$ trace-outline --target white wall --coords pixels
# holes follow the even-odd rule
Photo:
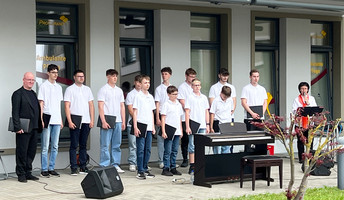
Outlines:
[[[94,102],[96,112],[95,113],[95,121],[99,120],[98,119],[98,114],[97,93],[100,88],[107,83],[106,74],[106,70],[111,68],[114,69],[114,0],[102,0],[100,4],[98,0],[90,0],[90,71],[91,75],[90,85],[95,99]],[[98,127],[94,127],[91,131],[90,136],[90,149],[87,153],[97,162],[99,162],[100,150],[99,144],[100,138],[99,140],[100,131]]]
[[[35,0],[0,0],[0,6],[0,57],[1,62],[0,66],[2,71],[0,74],[2,96],[0,98],[0,103],[2,120],[0,120],[0,130],[1,128],[0,137],[0,149],[15,148],[15,134],[11,133],[7,131],[8,124],[8,120],[11,115],[11,96],[13,92],[22,86],[22,82],[23,74],[28,71],[35,73],[35,44],[36,40],[35,19]],[[9,156],[3,156],[6,167],[9,171],[14,171],[15,159],[13,155]]]
[[[251,54],[250,56],[251,48],[251,14],[249,9],[239,7],[232,10],[232,25],[231,29],[232,33],[232,77],[232,84],[236,87],[237,101],[237,106],[235,112],[235,121],[239,122],[243,122],[244,116],[244,110],[241,105],[241,101],[240,99],[242,88],[250,82],[249,77],[249,73],[251,69]]]
[[[178,87],[185,79],[185,70],[190,67],[190,11],[162,10],[156,10],[154,13],[154,68],[155,86],[161,85],[161,77],[160,70],[164,67],[168,66],[172,68],[173,72],[170,82],[174,85]]]

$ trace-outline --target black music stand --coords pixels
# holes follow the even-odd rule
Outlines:
[[[324,108],[322,107],[317,106],[313,106],[311,107],[300,107],[299,106],[298,111],[301,109],[302,109],[301,114],[301,116],[311,116],[317,113],[321,113],[322,112]]]

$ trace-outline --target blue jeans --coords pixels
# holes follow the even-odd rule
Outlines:
[[[87,145],[87,141],[90,129],[88,123],[82,123],[81,128],[82,129],[77,128],[73,129],[69,129],[70,131],[70,150],[69,148],[70,164],[72,169],[76,169],[78,167],[77,160],[77,149],[79,145],[79,165],[82,169],[86,167],[87,157],[87,151],[86,147]]]
[[[159,163],[162,163],[164,158],[164,138],[161,137],[163,136],[157,135],[157,145],[158,155],[158,159]],[[157,132],[158,134],[159,129]],[[160,128],[161,130],[161,127]]]
[[[179,141],[180,136],[178,135],[179,136],[174,136],[173,140],[164,139],[164,156],[163,160],[164,164],[164,169],[171,169],[176,168],[176,158],[178,153]]]
[[[152,135],[152,131],[147,131],[146,138],[142,137],[136,137],[137,153],[137,165],[138,171],[139,173],[148,171],[148,164],[150,157],[151,153]]]
[[[228,147],[230,146],[213,146],[213,153],[216,154],[222,154],[229,153],[230,148]]]
[[[132,128],[131,126],[127,126],[127,130],[128,142],[129,152],[128,161],[130,165],[135,165],[136,167],[136,162],[137,158],[136,155],[136,136],[131,134],[130,133]]]
[[[41,135],[41,169],[42,171],[46,171],[50,170],[50,171],[54,170],[55,166],[55,162],[58,152],[58,145],[61,125],[53,125],[49,124],[47,128],[43,129],[43,131]],[[49,162],[49,168],[48,165],[48,158],[49,144],[49,140],[51,143],[50,155]]]
[[[195,153],[194,152],[194,135],[192,134],[190,135],[188,135],[189,140],[188,147],[188,152],[191,154]],[[202,133],[202,134],[206,133],[206,129],[202,128],[201,127],[198,131],[198,133]]]
[[[120,147],[122,139],[121,127],[122,123],[123,122],[116,122],[115,128],[110,129],[106,129],[100,128],[100,164],[98,164],[102,167],[106,167],[111,165],[113,166],[117,166],[120,164],[121,158],[121,151]],[[109,147],[110,147],[111,152],[109,151]],[[111,148],[110,146],[110,142],[111,144]]]

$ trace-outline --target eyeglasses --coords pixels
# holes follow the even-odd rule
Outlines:
[[[192,86],[198,87],[202,86],[199,84],[193,84]]]

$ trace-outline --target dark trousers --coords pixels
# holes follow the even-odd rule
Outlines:
[[[27,176],[31,174],[32,168],[32,163],[34,159],[36,154],[37,144],[37,130],[33,129],[30,133],[16,134],[16,173],[18,177],[21,176]]]
[[[254,154],[258,154],[265,155],[267,154],[267,144],[256,144],[254,149],[252,149],[250,145],[245,145],[245,152],[254,152]],[[246,124],[247,131],[254,131],[259,130],[257,131],[262,131],[263,129],[257,127],[251,124],[251,122],[263,122],[260,120],[250,120],[244,119],[244,123]]]
[[[300,136],[298,134],[297,136],[297,143],[298,153],[298,157],[300,164],[303,160],[302,158],[302,154],[303,154],[305,150],[304,147],[305,147],[304,143],[300,140]],[[308,138],[308,130],[307,130],[303,132],[304,138],[305,136],[307,140]],[[311,144],[311,148],[310,150],[314,149],[313,148],[313,140]]]
[[[80,168],[84,168],[86,167],[87,157],[87,148],[86,150],[88,136],[90,131],[89,124],[83,123],[82,122],[81,129],[76,128],[74,129],[70,129],[70,147],[69,151],[70,159],[70,164],[72,169],[76,169],[78,167],[77,158],[77,149],[79,145],[79,164]]]
[[[181,122],[183,123],[183,137],[181,139],[181,149],[183,160],[187,160],[188,158],[188,147],[189,139],[188,135],[184,129],[185,125],[184,126],[185,122]]]

